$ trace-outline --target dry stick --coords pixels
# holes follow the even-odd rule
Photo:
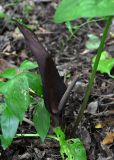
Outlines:
[[[96,117],[107,116],[114,115],[114,110],[109,110],[111,111],[107,111],[94,114],[89,117]]]
[[[34,126],[34,123],[30,120],[24,117],[23,121],[31,125],[32,126]]]
[[[59,104],[58,109],[59,110],[58,113],[62,110],[69,96],[70,92],[73,88],[78,78],[77,75],[76,75],[73,80],[72,82],[68,87],[61,99]]]

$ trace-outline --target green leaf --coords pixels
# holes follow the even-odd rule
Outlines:
[[[42,98],[38,104],[38,106],[36,106],[35,111],[33,117],[33,121],[38,134],[39,134],[40,137],[43,142],[44,140],[47,135],[50,125],[50,117],[49,113],[46,109],[45,106],[44,101]]]
[[[73,28],[70,22],[71,21],[68,21],[64,24],[66,24],[66,26],[71,34],[72,36],[73,34]]]
[[[0,91],[1,89],[6,83],[7,82],[4,82],[0,81]]]
[[[108,53],[105,51],[103,51],[101,55],[101,56],[97,70],[98,71],[102,73],[106,73],[107,74],[112,78],[114,78],[114,75],[113,77],[110,73],[112,69],[114,66],[114,58],[108,56]],[[96,56],[94,56],[94,58],[92,60],[92,67],[93,67],[95,62]]]
[[[0,94],[1,94],[5,95],[7,91],[8,85],[9,85],[8,81],[6,82],[0,82]]]
[[[34,6],[29,4],[25,4],[23,8],[23,10],[25,14],[29,14],[32,13]]]
[[[38,67],[38,64],[35,62],[33,62],[26,60],[23,62],[22,62],[19,69],[23,71],[26,70],[28,70],[33,69]]]
[[[4,78],[11,79],[17,74],[16,69],[17,68],[10,68],[6,69],[2,72],[0,74],[0,78]]]
[[[3,103],[0,103],[0,115],[3,113],[6,107],[7,106]]]
[[[64,157],[67,157],[66,160],[87,160],[86,153],[86,151],[82,143],[79,138],[66,140],[65,137],[65,135],[63,131],[58,127],[54,129],[54,131],[57,137],[56,140],[58,140],[60,145],[60,152],[63,160],[64,159],[66,158]]]
[[[15,135],[19,124],[19,120],[18,119],[12,112],[8,106],[7,106],[5,110],[1,116],[1,122],[0,120],[2,133],[1,141],[2,147],[5,149],[10,145]]]
[[[90,17],[88,18],[107,16],[114,15],[114,0],[62,0],[59,5],[57,9],[54,17],[54,21],[57,23],[61,23],[62,22],[74,20],[74,19],[82,17],[87,17],[85,18]]]
[[[2,11],[0,11],[0,19],[4,19],[6,16],[6,14]]]
[[[19,118],[20,121],[24,120],[23,119],[23,115],[24,117],[25,111],[26,111],[29,104],[29,88],[28,81],[27,77],[20,74],[20,75],[17,76],[13,79],[7,82],[7,87],[5,93],[4,91],[6,102],[7,104],[12,111],[15,116]]]
[[[98,48],[100,44],[100,40],[99,37],[95,36],[97,35],[92,34],[88,34],[89,39],[86,43],[86,48],[90,50],[93,50]]]
[[[42,87],[43,89],[42,84],[41,78],[40,74],[38,74],[30,72],[23,72],[24,76],[25,74],[28,79],[29,86],[38,96],[42,97],[43,93]]]

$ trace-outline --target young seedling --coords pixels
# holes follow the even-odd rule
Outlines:
[[[61,129],[61,128],[58,127],[54,129],[54,131],[56,135],[56,137],[52,136],[52,138],[53,138],[59,142],[60,148],[60,153],[63,160],[65,159],[68,160],[87,160],[86,151],[83,144],[82,143],[79,138],[71,139],[66,140],[65,134],[64,133]]]

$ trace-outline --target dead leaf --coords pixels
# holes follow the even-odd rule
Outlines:
[[[97,112],[98,106],[98,101],[94,101],[94,102],[89,103],[87,108],[87,112],[91,114],[95,114]]]
[[[101,143],[105,145],[112,144],[114,141],[114,132],[108,132],[107,134]]]
[[[1,72],[7,68],[14,67],[16,67],[14,65],[3,59],[0,59],[0,72]]]

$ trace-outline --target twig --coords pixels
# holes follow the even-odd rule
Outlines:
[[[96,117],[107,116],[114,115],[114,110],[109,110],[111,111],[107,111],[98,113],[91,115],[92,118],[93,116]]]
[[[114,101],[104,104],[100,104],[100,106],[109,106],[110,104],[110,106],[114,105]]]
[[[59,104],[58,109],[59,110],[58,113],[62,110],[69,96],[70,92],[73,88],[78,78],[77,75],[76,75],[73,80],[72,82],[68,87],[66,91],[61,99]]]
[[[31,125],[32,126],[34,126],[34,123],[30,120],[24,117],[23,121]]]
[[[15,138],[20,137],[39,137],[39,134],[23,134],[19,133],[21,134],[16,134]]]

